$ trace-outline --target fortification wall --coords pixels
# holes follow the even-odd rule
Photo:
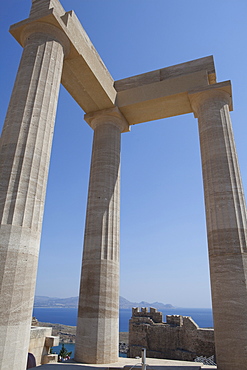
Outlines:
[[[214,330],[201,328],[194,322],[192,318],[178,315],[172,315],[166,316],[166,322],[163,322],[162,313],[154,309],[143,308],[141,311],[135,308],[136,309],[132,309],[132,317],[129,324],[129,356],[132,357],[140,356],[142,347],[147,349],[147,357],[172,359],[192,361],[198,356],[204,356],[208,357],[215,355],[214,338]]]

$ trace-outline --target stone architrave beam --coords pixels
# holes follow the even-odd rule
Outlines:
[[[94,112],[95,111],[114,107],[116,96],[116,89],[113,87],[114,81],[90,40],[77,17],[73,11],[65,12],[58,0],[33,0],[33,3],[29,18],[15,24],[10,27],[10,32],[21,45],[24,46],[24,41],[22,37],[22,33],[28,24],[34,24],[41,22],[54,25],[64,33],[70,41],[70,52],[64,62],[61,82],[69,93],[86,113]]]
[[[169,67],[120,80],[115,82],[98,54],[77,17],[73,11],[65,12],[58,0],[34,0],[30,17],[11,26],[9,31],[23,47],[22,33],[27,24],[41,22],[53,25],[63,31],[70,41],[70,53],[64,62],[61,82],[70,94],[86,113],[90,113],[117,106],[130,125],[192,112],[187,92],[216,82],[214,62],[212,56],[206,57]]]
[[[126,118],[130,125],[193,112],[187,92],[197,88],[207,86],[216,82],[216,78],[213,57],[209,56],[173,66],[150,72],[116,81],[114,85],[117,91],[116,104],[121,112]]]

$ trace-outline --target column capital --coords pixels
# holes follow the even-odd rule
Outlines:
[[[211,102],[213,100],[214,102],[219,101],[229,105],[229,110],[231,111],[233,110],[232,101],[232,97],[231,82],[229,81],[225,81],[223,82],[209,85],[189,92],[188,95],[191,105],[195,117],[198,118],[198,110],[201,105],[207,102]]]
[[[94,131],[96,127],[101,124],[109,123],[119,128],[121,132],[129,132],[130,130],[130,126],[125,118],[118,108],[119,107],[115,107],[113,108],[105,109],[86,114],[85,113],[84,117],[85,120]]]
[[[70,42],[68,38],[64,32],[55,26],[54,25],[43,22],[31,22],[26,25],[21,31],[20,37],[20,41],[22,46],[25,46],[29,37],[34,34],[36,33],[41,34],[43,34],[49,37],[50,36],[52,40],[57,41],[63,46],[65,58],[69,53],[70,51]]]

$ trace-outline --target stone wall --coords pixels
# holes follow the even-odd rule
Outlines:
[[[36,366],[41,365],[49,363],[57,362],[58,358],[58,354],[49,354],[51,347],[59,345],[59,336],[52,336],[52,328],[46,327],[42,327],[32,326],[30,334],[29,352],[33,354],[36,360]]]
[[[136,308],[132,308],[132,317],[129,324],[129,356],[132,357],[141,356],[141,349],[146,347],[147,353],[147,357],[173,359],[179,360],[192,361],[198,356],[204,356],[208,357],[215,355],[214,338],[214,329],[199,328],[199,326],[195,323],[191,317],[172,315],[166,316],[166,322],[163,322],[162,313],[157,311],[156,309],[150,308],[149,313],[147,308],[142,308],[141,311]]]

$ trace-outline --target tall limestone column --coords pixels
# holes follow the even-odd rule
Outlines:
[[[220,83],[191,94],[192,107],[199,121],[199,129],[204,188],[206,212],[209,255],[215,337],[216,351],[218,370],[231,370],[236,369],[247,370],[247,243],[247,220],[245,203],[232,130],[229,112],[229,106],[231,102],[229,83]]]
[[[86,115],[85,119],[94,130],[94,136],[91,165],[84,243],[82,270],[76,340],[75,360],[79,362],[92,363],[112,363],[117,361],[119,348],[119,231],[120,209],[120,134],[129,126],[117,108],[112,108]]]
[[[69,44],[63,33],[53,26],[37,22],[26,26],[22,34],[24,49],[5,122],[1,139],[0,176],[1,180],[0,197],[0,303],[0,370],[22,370],[26,369],[36,276],[42,222],[48,172],[54,125],[60,83],[64,56],[68,50]]]

